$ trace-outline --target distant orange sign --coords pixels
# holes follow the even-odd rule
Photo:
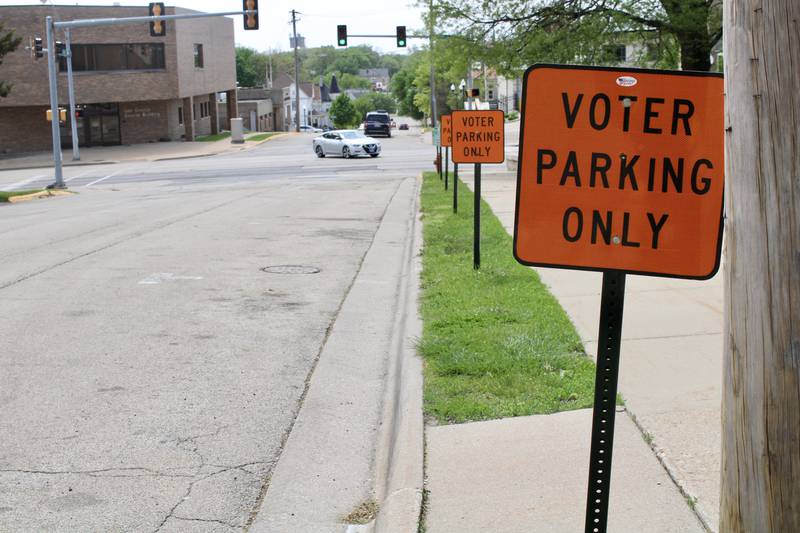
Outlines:
[[[504,159],[504,113],[499,110],[477,110],[473,111],[452,111],[452,160],[457,163],[502,163]]]
[[[593,270],[618,270],[632,273],[695,279],[711,278],[718,270],[721,245],[724,174],[724,141],[723,80],[720,74],[550,65],[535,65],[526,72],[524,82],[514,241],[514,255],[522,264]]]
[[[446,147],[452,146],[452,119],[451,115],[443,115],[440,117],[441,129],[441,146]]]

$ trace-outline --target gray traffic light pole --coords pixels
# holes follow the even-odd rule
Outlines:
[[[65,188],[62,170],[62,157],[61,150],[60,133],[57,85],[57,78],[55,58],[55,48],[53,20],[51,16],[46,16],[46,33],[50,96],[51,116],[51,124],[54,162],[55,168],[54,182],[50,187],[52,188],[61,189]]]
[[[54,183],[48,187],[60,189],[66,188],[63,178],[63,163],[61,149],[57,84],[57,71],[54,34],[56,29],[64,29],[67,33],[67,39],[69,43],[69,29],[73,28],[142,23],[147,22],[177,20],[238,15],[243,15],[251,13],[258,13],[258,10],[236,11],[212,13],[199,13],[176,15],[168,15],[115,18],[84,19],[54,22],[52,16],[46,16],[46,31],[51,117],[54,169]],[[71,96],[71,111],[74,124],[74,97],[72,97],[72,77],[68,74]],[[76,144],[76,130],[73,128],[73,144]],[[68,57],[71,58],[71,50],[67,44]],[[68,61],[68,70],[71,70],[71,61]]]
[[[74,83],[72,65],[71,38],[71,32],[68,27],[65,31],[65,37],[68,86],[72,142],[73,160],[76,161],[80,160],[79,141],[77,130],[76,111],[75,98]]]

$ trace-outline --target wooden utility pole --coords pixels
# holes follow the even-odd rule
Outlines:
[[[295,82],[295,131],[300,132],[301,121],[300,100],[300,88],[299,57],[298,53],[299,43],[296,30],[297,16],[299,14],[294,8],[291,12],[292,18],[292,24],[294,44],[294,60]]]
[[[725,533],[800,532],[800,66],[800,3],[796,0],[726,0],[724,5],[725,73],[727,118],[726,137],[726,205],[725,324],[722,461],[720,531]]]

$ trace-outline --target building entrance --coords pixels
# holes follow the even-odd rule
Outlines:
[[[102,146],[121,145],[119,110],[118,104],[109,103],[107,104],[89,104],[76,106],[76,116],[79,146]],[[61,127],[62,145],[66,147],[72,147],[71,126],[68,122]]]

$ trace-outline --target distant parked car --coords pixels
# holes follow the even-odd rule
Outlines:
[[[399,130],[409,130],[409,125],[405,123],[401,123],[399,126]]]
[[[322,129],[307,125],[301,125],[300,127],[300,131],[302,132],[306,132],[319,133],[323,131]]]
[[[376,134],[391,137],[391,120],[389,115],[386,111],[376,111],[367,113],[364,123],[364,133],[367,135],[371,135]]]
[[[381,146],[380,142],[356,130],[332,130],[314,138],[312,142],[313,149],[318,157],[323,158],[327,155],[336,155],[346,158],[354,157],[364,155],[368,155],[373,158],[378,157],[381,151]]]

